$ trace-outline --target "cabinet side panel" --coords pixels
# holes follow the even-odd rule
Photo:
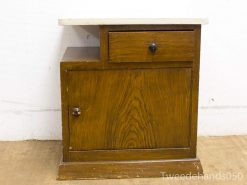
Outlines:
[[[200,59],[200,51],[201,33],[201,27],[199,24],[195,29],[195,56],[193,64],[192,81],[192,93],[191,112],[191,140],[190,138],[191,144],[191,155],[194,157],[196,157],[197,136],[197,128],[198,106],[198,102],[199,84],[199,77]]]
[[[61,110],[62,116],[62,135],[63,153],[63,161],[65,162],[69,160],[69,154],[68,150],[69,146],[69,131],[68,114],[68,94],[67,90],[68,78],[68,72],[66,68],[64,67],[62,63],[60,65],[60,73],[61,97],[61,104],[62,112]]]

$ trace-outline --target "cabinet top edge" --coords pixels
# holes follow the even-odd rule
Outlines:
[[[86,18],[59,18],[58,20],[58,24],[62,26],[71,25],[71,26],[82,25],[95,25],[93,26],[102,25],[204,25],[208,24],[208,19],[206,18]]]

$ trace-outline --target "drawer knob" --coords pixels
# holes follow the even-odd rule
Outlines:
[[[149,47],[150,52],[155,53],[156,49],[157,51],[157,47],[156,42],[155,44],[154,42],[150,44]]]
[[[79,107],[76,107],[72,108],[72,115],[76,117],[80,116],[81,115],[81,111]]]

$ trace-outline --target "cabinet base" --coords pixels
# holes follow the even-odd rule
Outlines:
[[[57,180],[63,180],[86,179],[112,179],[131,178],[158,177],[162,177],[182,175],[203,175],[203,170],[199,158],[193,158],[191,159],[165,160],[140,161],[111,161],[101,162],[103,161],[97,162],[62,162],[59,166],[58,176]]]

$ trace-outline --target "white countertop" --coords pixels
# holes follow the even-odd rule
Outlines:
[[[201,25],[208,24],[208,19],[200,18],[91,18],[87,19],[83,18],[62,18],[58,20],[60,26],[61,25],[163,25],[170,24],[168,25],[187,24],[192,24],[190,25],[199,24]]]

